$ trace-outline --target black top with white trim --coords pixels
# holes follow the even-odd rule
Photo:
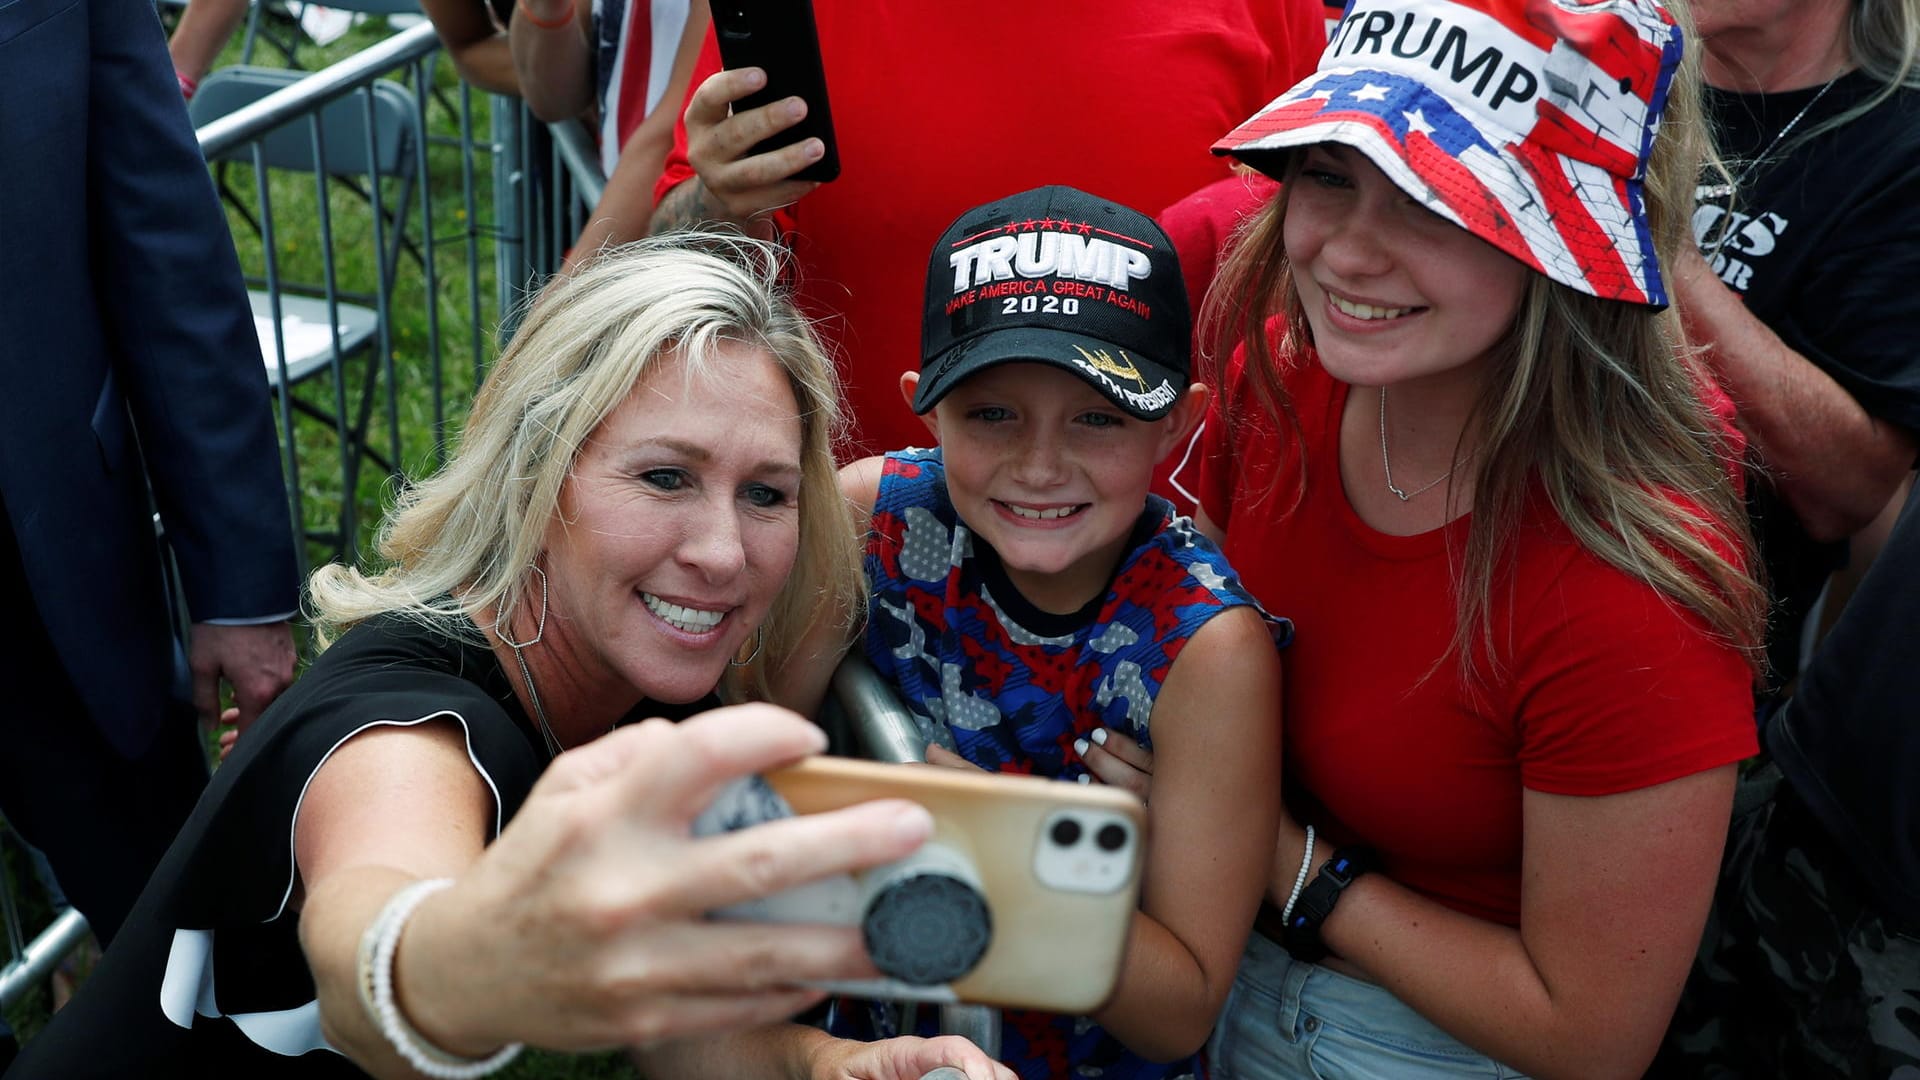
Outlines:
[[[252,727],[220,769],[146,888],[125,928],[79,994],[25,1050],[8,1077],[269,1076],[280,1078],[363,1076],[321,1038],[314,989],[297,937],[298,914],[287,904],[294,885],[293,823],[308,782],[335,748],[367,727],[452,719],[464,728],[470,757],[496,798],[494,833],[517,811],[548,759],[500,664],[470,625],[463,640],[406,618],[380,615],[349,630]],[[684,706],[645,705],[644,715],[678,718],[717,704],[710,699]]]

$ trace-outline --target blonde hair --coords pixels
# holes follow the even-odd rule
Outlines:
[[[838,488],[832,451],[841,418],[833,366],[780,280],[782,261],[775,246],[734,236],[681,233],[661,236],[610,251],[544,291],[495,365],[476,399],[458,448],[441,469],[403,492],[381,526],[377,548],[386,568],[370,574],[337,563],[319,568],[310,579],[310,595],[322,641],[378,613],[400,613],[449,633],[469,635],[483,610],[505,627],[523,604],[541,602],[529,570],[539,557],[566,479],[584,442],[663,357],[682,357],[688,379],[720,377],[715,347],[724,342],[741,342],[769,352],[788,376],[802,419],[798,558],[764,622],[764,646],[730,691],[763,696],[767,679],[814,621],[864,609],[865,592],[852,516]]]
[[[1848,27],[1851,58],[1862,70],[1891,89],[1898,87],[1920,88],[1920,0],[1855,0]]]
[[[1844,111],[1811,127],[1790,141],[1782,153],[1871,112],[1902,89],[1920,89],[1920,0],[1853,0],[1845,30],[1850,59],[1859,71],[1881,85],[1873,94]]]
[[[1470,460],[1455,450],[1456,475],[1471,474],[1475,494],[1465,551],[1455,552],[1458,614],[1452,648],[1465,679],[1483,675],[1480,658],[1497,667],[1500,650],[1493,633],[1493,586],[1521,525],[1524,503],[1537,484],[1583,548],[1698,615],[1719,637],[1744,651],[1758,670],[1766,597],[1750,567],[1751,538],[1744,507],[1728,479],[1739,466],[1699,391],[1710,375],[1695,364],[1677,312],[1597,298],[1532,273],[1513,326],[1493,351],[1470,423],[1482,437]],[[1311,331],[1285,256],[1282,229],[1287,203],[1284,189],[1244,230],[1208,298],[1203,319],[1221,357],[1233,343],[1245,347],[1254,405],[1298,436],[1299,426],[1282,382],[1285,366],[1310,354]],[[1693,191],[1707,146],[1699,96],[1699,61],[1690,48],[1673,81],[1645,180],[1644,203],[1659,263],[1670,268],[1689,235]],[[1279,513],[1293,512],[1304,489],[1305,470],[1295,470],[1298,485]],[[1268,329],[1275,315],[1283,316],[1278,343]]]

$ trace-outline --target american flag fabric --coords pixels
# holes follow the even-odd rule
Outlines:
[[[1643,206],[1642,179],[1683,41],[1678,27],[1664,8],[1645,0],[1351,0],[1315,73],[1216,143],[1214,148],[1277,176],[1292,149],[1323,141],[1358,148],[1409,196],[1554,280],[1595,296],[1662,307],[1667,300]]]

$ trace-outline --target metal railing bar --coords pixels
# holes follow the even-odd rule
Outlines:
[[[392,339],[391,291],[404,241],[404,219],[397,213],[394,220],[395,240],[391,253],[386,242],[385,221],[385,189],[377,143],[378,137],[374,84],[368,83],[360,88],[365,126],[364,137],[369,169],[370,206],[372,211],[374,248],[376,260],[377,361],[369,366],[368,377],[372,378],[376,370],[384,376],[387,388],[387,413],[392,469],[399,471],[403,459],[399,428]],[[364,406],[360,413],[359,436],[363,441],[367,438]],[[350,483],[358,478],[357,461],[345,476]],[[348,491],[345,497],[357,501],[357,491]],[[403,187],[401,205],[402,211],[408,193]],[[423,253],[423,263],[431,259],[431,251]],[[416,85],[416,96],[424,90]],[[372,393],[369,386],[362,393]]]
[[[342,502],[339,519],[339,558],[352,562],[356,532],[353,492],[347,488],[353,473],[355,451],[346,409],[346,370],[340,330],[337,270],[333,249],[329,184],[322,111],[316,108],[308,117],[317,199],[317,212],[323,270],[323,291],[328,321],[329,363],[334,401],[334,424],[338,441],[343,483]],[[283,384],[283,393],[291,396],[294,387]],[[283,325],[276,320],[276,334],[284,334]]]
[[[575,234],[566,234],[570,185],[564,172],[557,140],[550,140],[548,174],[560,181],[552,185],[547,217],[549,250],[544,253],[542,268],[548,272],[558,267]]]
[[[89,926],[84,916],[74,909],[69,908],[56,917],[52,924],[26,945],[17,959],[0,969],[0,1006],[10,1006],[29,990],[47,979],[66,957],[81,945],[89,932]]]
[[[592,136],[583,123],[576,119],[548,126],[559,157],[575,187],[580,201],[590,213],[593,208],[598,206],[603,196],[606,178],[601,169]]]
[[[439,48],[439,40],[431,23],[423,23],[387,39],[197,129],[201,150],[209,159],[267,131],[299,117],[304,112],[342,96],[377,77]]]
[[[306,546],[306,526],[297,452],[291,388],[287,363],[286,348],[276,245],[263,143],[256,138],[251,144],[251,155],[260,214],[261,233],[269,311],[274,331],[277,401],[283,435],[282,449],[294,530],[296,564],[301,582],[306,580],[310,566]]]
[[[460,94],[460,128],[464,147],[460,156],[463,208],[467,228],[465,239],[468,267],[468,295],[474,368],[474,386],[478,387],[484,375],[485,363],[485,341],[482,323],[478,275],[478,238],[475,229],[477,206],[473,160],[471,149],[473,142],[472,89],[463,81]],[[444,426],[444,418],[436,416],[436,422]],[[444,440],[444,428],[437,433]]]
[[[520,315],[517,284],[525,278],[528,264],[527,233],[530,227],[526,204],[529,175],[524,171],[527,110],[522,102],[498,102],[489,121],[493,142],[500,147],[492,160],[494,220],[500,237],[495,246],[495,297],[499,338],[509,338]]]
[[[432,423],[429,467],[436,469],[444,462],[446,423],[444,398],[443,357],[439,328],[439,300],[430,177],[429,139],[421,138],[416,148],[416,174],[425,251],[423,270],[427,309],[427,341],[432,402]],[[421,133],[428,132],[427,99],[424,94],[415,94],[416,122]],[[466,247],[470,277],[477,277],[477,247],[470,238]],[[425,58],[412,62],[416,85],[423,85],[427,75]],[[389,393],[397,396],[398,387],[390,384]],[[471,152],[463,145],[460,152],[465,158]],[[460,86],[462,96],[469,92],[463,81]],[[476,299],[473,317],[479,319]]]

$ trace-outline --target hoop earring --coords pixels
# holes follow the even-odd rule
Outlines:
[[[542,640],[548,611],[548,581],[544,571],[536,564],[529,564],[528,570],[539,578],[541,603],[535,632],[532,638],[526,641],[518,642],[509,637],[497,618],[493,627],[494,631],[501,641],[516,651],[538,644]]]
[[[728,659],[729,666],[736,668],[743,668],[752,664],[760,655],[764,646],[764,638],[765,632],[764,623],[757,628],[755,648],[745,660]]]

